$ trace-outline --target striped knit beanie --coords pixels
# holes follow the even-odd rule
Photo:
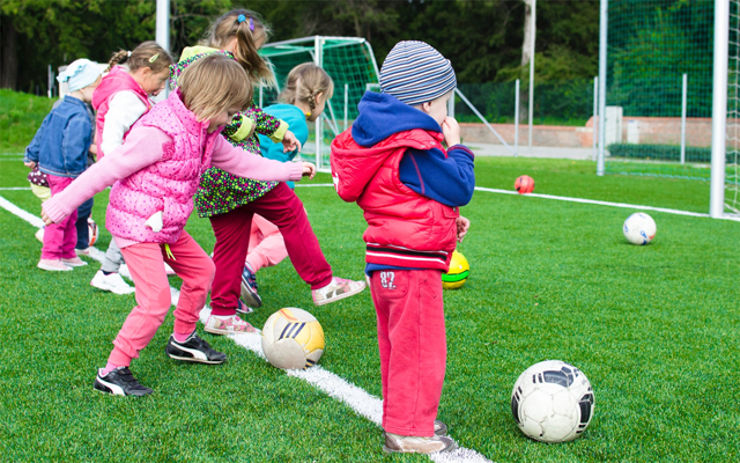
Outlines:
[[[385,59],[380,70],[379,82],[382,92],[392,95],[402,102],[410,105],[414,105],[431,101],[452,91],[457,85],[456,76],[449,60],[427,43],[420,41],[401,41],[394,46]]]

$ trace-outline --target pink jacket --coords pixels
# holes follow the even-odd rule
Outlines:
[[[234,147],[221,137],[219,130],[207,133],[208,121],[198,122],[193,113],[184,106],[179,91],[175,91],[164,101],[158,104],[135,124],[125,142],[87,170],[63,191],[43,203],[43,210],[52,221],[57,222],[68,215],[87,199],[113,183],[106,218],[106,226],[113,236],[129,241],[142,242],[173,243],[178,239],[193,209],[193,195],[196,190],[201,172],[212,165],[239,176],[271,181],[300,180],[303,168],[300,163],[285,163],[267,159]],[[151,216],[162,211],[162,228],[157,232],[145,223]]]
[[[135,93],[147,108],[147,110],[151,108],[147,93],[143,89],[133,78],[126,69],[121,66],[115,66],[101,81],[99,85],[95,90],[93,94],[92,103],[93,107],[96,111],[96,132],[95,141],[97,148],[97,159],[100,160],[104,154],[101,147],[102,141],[102,136],[105,123],[105,117],[108,111],[111,98],[117,93],[121,91],[131,91]]]

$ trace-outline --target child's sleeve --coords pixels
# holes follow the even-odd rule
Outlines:
[[[122,91],[115,94],[111,99],[109,103],[109,109],[105,116],[105,120],[102,132],[101,148],[103,153],[98,153],[98,157],[113,151],[114,148],[122,144],[124,136],[135,122],[148,110],[146,106],[132,91]]]
[[[236,142],[239,142],[249,137],[253,132],[253,130],[256,122],[249,117],[245,113],[239,112],[233,117],[231,122],[221,131],[232,140]]]
[[[223,138],[219,136],[216,140],[212,157],[212,165],[240,177],[266,181],[298,181],[302,179],[303,167],[301,163],[290,162],[286,163],[265,158],[258,154],[247,152],[240,148],[234,147]]]
[[[155,128],[143,127],[131,132],[124,143],[109,153],[100,161],[94,164],[86,170],[62,191],[53,196],[42,204],[43,210],[52,221],[57,222],[72,213],[82,203],[118,180],[126,177],[157,161],[161,160],[164,144],[173,142],[165,134]]]
[[[454,145],[448,149],[446,155],[442,150],[435,148],[427,150],[408,149],[401,161],[399,167],[400,172],[399,176],[401,181],[415,192],[446,205],[453,207],[463,206],[471,200],[475,185],[474,166],[474,154],[465,145]]]
[[[71,118],[65,127],[62,142],[62,150],[63,158],[67,160],[78,160],[81,164],[86,165],[88,153],[92,140],[92,124],[87,114],[82,114]]]
[[[255,132],[268,136],[273,142],[281,142],[289,127],[287,123],[265,112],[260,108],[253,105],[245,111],[245,115],[255,121],[256,125]]]
[[[38,164],[42,134],[47,130],[49,116],[47,115],[28,146],[25,151],[23,161],[26,162],[30,161],[34,162]]]

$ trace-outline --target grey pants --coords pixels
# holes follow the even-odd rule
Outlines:
[[[114,238],[112,238],[106,252],[104,258],[102,262],[101,269],[104,272],[115,273],[119,272],[119,269],[124,260],[120,249],[116,243]]]

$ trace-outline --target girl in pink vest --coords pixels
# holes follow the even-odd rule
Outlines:
[[[78,177],[68,188],[42,205],[42,217],[47,224],[59,221],[73,212],[79,203],[112,184],[106,216],[107,226],[121,250],[134,281],[137,305],[128,316],[117,336],[106,366],[99,370],[93,388],[105,393],[140,396],[150,394],[152,390],[140,384],[129,370],[130,363],[151,340],[167,314],[171,303],[170,287],[164,264],[170,265],[183,282],[174,315],[174,327],[165,350],[172,359],[218,365],[226,360],[225,354],[215,351],[197,335],[196,326],[214,275],[214,264],[205,252],[184,229],[193,208],[193,198],[202,172],[213,165],[240,176],[273,181],[300,180],[303,175],[313,177],[316,168],[310,163],[283,163],[245,152],[229,144],[219,133],[235,113],[251,103],[252,85],[246,72],[233,60],[219,54],[201,59],[180,76],[179,89],[153,108],[136,122],[122,144]]]
[[[318,239],[309,222],[303,204],[294,191],[284,183],[259,182],[255,179],[236,176],[215,167],[204,172],[195,199],[195,207],[199,216],[209,219],[215,235],[213,258],[216,268],[211,294],[211,314],[205,324],[205,332],[224,335],[257,331],[252,325],[238,316],[236,312],[250,312],[239,300],[240,295],[255,307],[262,305],[257,293],[241,292],[241,282],[250,280],[250,275],[245,265],[253,215],[258,214],[277,226],[284,240],[286,250],[295,269],[303,281],[310,285],[314,304],[321,305],[335,302],[363,292],[366,282],[336,277],[322,252]],[[184,50],[179,63],[173,67],[171,83],[176,83],[179,73],[204,57],[213,54],[225,55],[239,63],[256,83],[270,83],[275,81],[270,65],[256,52],[267,40],[269,29],[253,11],[237,9],[226,13],[214,22],[207,39],[208,46],[189,47]],[[252,152],[259,152],[259,141],[255,132],[269,137],[274,141],[282,143],[285,152],[300,150],[300,144],[286,122],[272,117],[253,104],[248,109],[229,123],[223,133],[232,144]]]
[[[163,90],[169,76],[169,66],[174,63],[169,53],[153,41],[147,41],[142,43],[132,51],[121,50],[113,54],[109,62],[110,71],[103,79],[93,94],[92,103],[96,113],[96,143],[98,160],[121,144],[134,123],[152,107],[148,96],[156,96]],[[134,292],[134,288],[128,285],[119,274],[120,266],[123,262],[122,254],[115,240],[111,240],[104,257],[101,267],[90,282],[91,286],[118,294],[124,295]]]

